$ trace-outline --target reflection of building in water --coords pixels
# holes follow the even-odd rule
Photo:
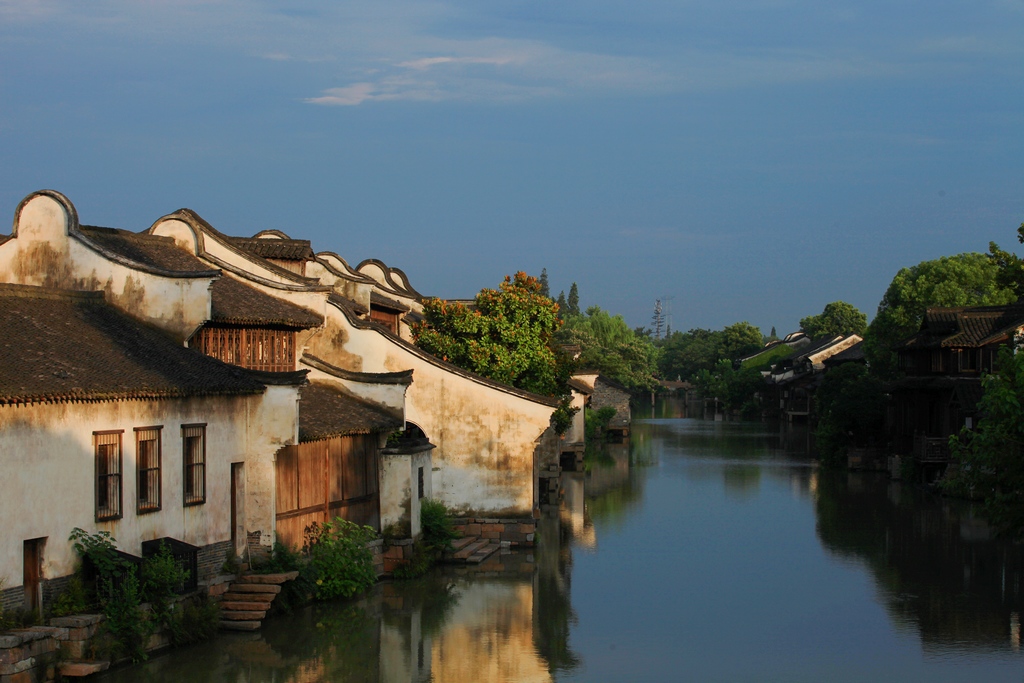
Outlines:
[[[446,626],[434,638],[431,659],[432,680],[456,683],[499,682],[544,682],[553,680],[547,664],[540,656],[534,642],[534,588],[532,583],[487,581],[460,583],[458,604],[451,610]]]
[[[938,499],[916,489],[867,473],[820,473],[816,504],[818,534],[826,548],[837,555],[859,559],[871,569],[891,619],[919,630],[925,649],[934,648],[944,650],[984,647],[1019,648],[1020,633],[1019,616],[1022,607],[1021,582],[1024,577],[1024,552],[1020,546],[996,540],[964,504]]]
[[[596,549],[597,542],[595,530],[586,513],[585,476],[581,473],[562,473],[563,499],[560,511],[561,523],[579,546],[589,549]]]

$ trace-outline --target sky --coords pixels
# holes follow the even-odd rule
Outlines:
[[[210,1],[0,1],[0,214],[11,218],[20,199],[44,187],[61,191],[76,205],[82,223],[141,230],[177,208],[190,207],[227,235],[249,235],[272,227],[339,254],[353,265],[372,257],[404,270],[422,294],[463,299],[521,269],[537,276],[546,267],[554,295],[578,282],[582,303],[622,314],[631,326],[650,324],[656,298],[667,301],[673,329],[718,328],[742,320],[783,334],[833,300],[849,301],[871,317],[896,271],[924,260],[999,245],[1017,249],[1016,230],[1024,216],[1024,0],[496,0]]]

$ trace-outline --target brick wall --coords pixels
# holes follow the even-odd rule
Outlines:
[[[221,573],[221,569],[232,548],[232,541],[228,540],[201,547],[198,552],[198,581],[203,584]]]
[[[17,586],[0,591],[0,611],[6,611],[19,609],[23,607],[24,601],[24,590],[22,586]]]

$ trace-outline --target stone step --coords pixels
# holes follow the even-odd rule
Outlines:
[[[235,610],[226,610],[221,612],[221,620],[238,621],[258,621],[263,619],[266,615],[266,611],[260,610],[247,611]]]
[[[450,545],[452,551],[456,551],[460,550],[469,544],[479,540],[479,537],[471,536],[466,536],[453,540]]]
[[[268,611],[271,607],[271,602],[237,601],[225,601],[220,602],[221,609],[225,611]],[[260,594],[250,594],[253,595],[262,595]]]
[[[276,594],[281,592],[281,586],[273,584],[253,583],[233,583],[228,592],[241,593],[272,593]]]
[[[500,543],[490,543],[480,548],[470,556],[466,558],[466,564],[478,564],[482,563],[501,548]]]
[[[257,620],[252,621],[220,621],[220,629],[239,631],[255,631],[260,629],[261,625],[261,621]]]
[[[464,561],[471,556],[478,550],[488,544],[488,540],[484,539],[482,540],[478,539],[452,554],[452,559]]]
[[[271,574],[248,574],[238,577],[235,583],[242,584],[270,584],[279,585],[298,577],[298,571],[291,571],[291,572]]]
[[[274,601],[278,594],[270,593],[259,593],[261,592],[252,593],[236,592],[230,591],[222,595],[221,602],[242,602],[261,603]]]
[[[73,678],[85,677],[109,669],[110,661],[63,661],[58,666],[58,670],[62,677]]]

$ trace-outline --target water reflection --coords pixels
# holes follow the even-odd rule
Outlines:
[[[585,472],[564,475],[562,507],[539,520],[537,551],[496,555],[479,567],[447,567],[417,581],[384,583],[358,602],[319,605],[268,620],[258,635],[220,637],[213,643],[157,657],[145,667],[109,672],[104,681],[228,681],[232,683],[348,681],[439,683],[660,680],[1019,680],[1022,555],[1019,547],[993,540],[975,511],[870,474],[824,473],[809,459],[807,430],[766,425],[658,418],[635,423],[630,440],[588,455]]]
[[[1020,646],[1021,579],[1024,568],[1021,546],[993,539],[988,527],[971,506],[958,501],[949,501],[871,473],[839,473],[821,477],[816,504],[819,536],[826,548],[840,557],[864,563],[870,569],[890,617],[901,627],[919,632],[926,650],[943,653],[1014,649]]]

